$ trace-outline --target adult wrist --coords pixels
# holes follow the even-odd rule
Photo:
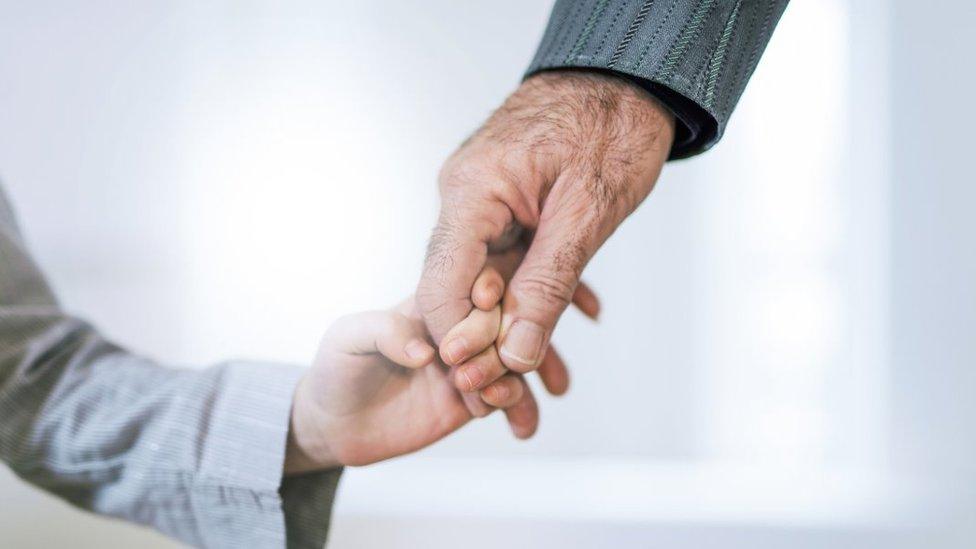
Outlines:
[[[541,100],[552,102],[554,97],[584,102],[587,97],[597,97],[605,102],[601,105],[605,111],[617,110],[623,113],[644,113],[652,121],[673,126],[675,122],[675,116],[671,109],[660,100],[657,95],[628,75],[595,69],[564,68],[545,70],[529,75],[523,82],[520,91],[524,88],[527,94],[540,96]]]

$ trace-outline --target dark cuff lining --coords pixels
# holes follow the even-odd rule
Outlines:
[[[654,96],[672,111],[676,119],[676,135],[668,160],[680,159],[698,154],[711,147],[717,140],[718,123],[714,117],[694,102],[664,85],[641,78],[628,75],[624,75],[636,84],[642,87]]]

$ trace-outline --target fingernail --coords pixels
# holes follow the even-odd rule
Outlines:
[[[461,363],[466,358],[467,348],[466,342],[462,337],[458,337],[448,342],[445,347],[445,353],[450,363],[454,365]]]
[[[466,386],[462,389],[469,392],[475,390],[480,385],[484,379],[484,374],[477,366],[471,365],[472,366],[467,366],[458,370],[458,376],[464,380],[463,384]]]
[[[531,367],[536,366],[541,356],[545,333],[542,327],[533,322],[525,320],[517,320],[513,324],[507,334],[500,352],[503,356]]]
[[[489,393],[488,397],[496,402],[503,402],[510,396],[510,390],[505,384],[494,384],[484,389],[485,393]]]
[[[413,339],[406,344],[404,350],[408,357],[414,360],[422,360],[427,358],[429,354],[429,346],[418,339]]]

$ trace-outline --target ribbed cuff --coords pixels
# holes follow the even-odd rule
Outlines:
[[[338,469],[282,479],[293,394],[303,371],[299,368],[264,364],[234,363],[222,367],[220,398],[214,404],[214,414],[201,464],[199,481],[205,486],[224,487],[213,493],[206,487],[205,496],[210,508],[202,511],[208,515],[211,529],[216,530],[213,540],[217,546],[233,546],[228,541],[238,537],[250,547],[321,547],[326,541],[335,489],[342,470]]]
[[[679,125],[670,158],[681,158],[704,152],[720,139],[730,116],[788,0],[770,0],[766,2],[703,0],[640,0],[613,2],[606,0],[558,0],[539,48],[525,76],[545,70],[574,69],[609,71],[628,78],[655,96],[673,112]]]

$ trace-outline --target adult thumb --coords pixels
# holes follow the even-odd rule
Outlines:
[[[505,366],[514,371],[523,373],[534,370],[541,364],[551,334],[562,313],[571,302],[583,269],[605,238],[600,236],[599,223],[589,221],[590,215],[578,209],[562,207],[547,200],[524,260],[519,266],[507,289],[503,302],[502,330],[500,335],[499,354]]]

